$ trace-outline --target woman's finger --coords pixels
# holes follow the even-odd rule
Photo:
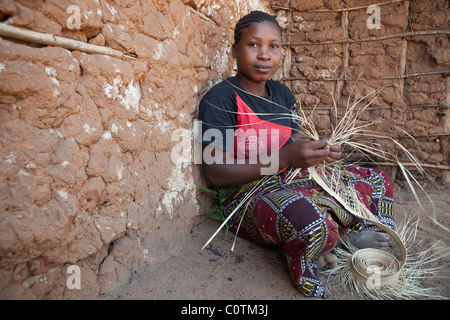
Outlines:
[[[328,146],[328,140],[314,140],[312,141],[308,141],[309,147],[314,150],[322,149]]]
[[[342,154],[340,153],[342,152],[336,152],[330,151],[328,155],[328,157],[329,157],[335,160],[339,160],[340,159]]]
[[[340,153],[341,151],[341,146],[339,145],[330,145],[330,151],[332,152],[336,152]]]

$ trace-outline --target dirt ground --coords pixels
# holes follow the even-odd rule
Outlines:
[[[216,221],[208,219],[193,228],[181,253],[162,263],[133,271],[128,286],[115,297],[108,297],[113,299],[128,300],[261,300],[269,299],[276,300],[291,300],[314,299],[304,297],[292,284],[284,257],[276,250],[259,246],[238,237],[234,251],[230,251],[234,238],[234,234],[220,232],[207,248],[200,250],[219,225]],[[407,216],[417,214],[421,218],[417,234],[417,238],[412,250],[423,250],[437,242],[449,249],[450,233],[436,226],[429,218],[428,210],[431,206],[424,195],[420,196],[426,208],[422,212],[409,189],[400,181],[395,182],[397,222],[402,221]],[[424,188],[433,201],[438,215],[438,221],[448,228],[450,224],[450,203],[448,187],[441,185],[425,184]],[[436,278],[426,281],[423,286],[441,288],[435,292],[450,299],[450,258],[448,255],[436,261],[441,270]],[[321,280],[327,288],[332,300],[341,300],[358,299],[341,287],[330,283],[323,275]]]

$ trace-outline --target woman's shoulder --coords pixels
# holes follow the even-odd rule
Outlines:
[[[203,99],[209,98],[210,99],[214,98],[219,99],[227,99],[234,98],[235,96],[234,89],[232,85],[235,78],[231,77],[217,83],[210,88],[205,94],[203,97]]]
[[[292,93],[290,89],[285,85],[282,83],[278,81],[269,79],[267,82],[269,85],[270,86],[278,91],[280,91],[284,93]]]
[[[292,103],[292,100],[295,100],[294,94],[292,92],[287,86],[282,83],[278,81],[272,80],[268,80],[267,82],[270,88],[275,99],[279,99],[277,98],[280,97],[284,100],[285,100],[289,103]]]

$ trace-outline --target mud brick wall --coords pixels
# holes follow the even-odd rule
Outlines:
[[[0,5],[0,23],[138,54],[139,59],[131,61],[52,46],[44,46],[4,37],[0,39],[0,195],[0,298],[89,298],[107,296],[127,283],[135,267],[162,261],[179,252],[193,225],[198,222],[197,214],[205,212],[208,198],[198,193],[198,186],[204,184],[198,165],[173,160],[172,152],[184,132],[190,133],[199,98],[216,82],[231,74],[234,62],[230,55],[234,26],[239,17],[254,9],[267,9],[260,1],[190,0],[144,0],[51,1],[1,0]],[[80,268],[81,288],[70,290],[67,284],[71,264]],[[77,5],[80,14],[79,29],[76,24],[72,5]]]
[[[351,93],[362,94],[387,85],[362,120],[387,119],[377,128],[388,132],[406,144],[411,143],[401,131],[393,128],[394,123],[416,137],[422,149],[415,150],[422,161],[435,166],[448,165],[448,87],[445,79],[450,60],[448,34],[449,8],[446,0],[389,1],[381,6],[381,29],[368,30],[366,10],[371,1],[315,0],[266,1],[250,0],[229,1],[223,0],[74,0],[0,0],[0,23],[137,54],[138,59],[133,61],[58,47],[40,45],[5,37],[0,39],[0,297],[51,299],[95,298],[112,296],[133,277],[133,269],[162,261],[181,251],[185,239],[208,205],[209,197],[199,192],[198,186],[205,184],[199,167],[189,162],[173,161],[173,153],[184,133],[190,133],[199,99],[212,85],[231,74],[234,67],[231,51],[234,23],[253,8],[267,10],[276,16],[283,28],[284,60],[275,78],[290,86],[305,111],[316,106],[316,123],[325,134],[333,120],[331,91],[342,106]],[[78,268],[81,276],[80,289],[72,289],[68,282],[72,265]],[[80,26],[72,28],[74,11],[67,10],[74,5],[80,9]],[[429,168],[438,178],[443,176],[441,169]]]
[[[303,1],[297,0],[271,1],[271,6],[285,24],[284,39],[288,59],[284,61],[282,81],[291,87],[304,110],[316,108],[313,116],[316,124],[324,135],[330,132],[330,123],[336,123],[333,107],[332,92],[341,111],[347,106],[349,97],[361,97],[379,88],[384,88],[368,110],[361,117],[361,124],[380,119],[384,121],[372,127],[377,131],[384,132],[404,145],[425,165],[429,178],[450,182],[448,140],[450,129],[448,122],[449,112],[447,80],[450,74],[450,10],[448,0],[383,1],[321,0]],[[375,13],[367,8],[374,3],[379,5],[379,29],[367,22]],[[384,140],[366,140],[378,144],[385,150],[393,150],[392,142]],[[410,138],[404,131],[408,132],[416,141]]]

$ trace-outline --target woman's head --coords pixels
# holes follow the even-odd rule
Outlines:
[[[260,11],[254,11],[240,19],[236,25],[235,34],[235,42],[232,49],[233,56],[237,61],[238,76],[240,80],[256,83],[268,80],[276,71],[281,59],[281,47],[282,47],[280,26],[274,18],[268,14]]]
[[[248,14],[240,19],[237,23],[235,27],[234,36],[234,40],[235,44],[238,44],[241,38],[242,31],[247,28],[252,24],[254,23],[269,22],[273,23],[279,30],[280,32],[280,38],[281,36],[281,29],[276,19],[270,15],[264,12],[260,11],[253,11]]]

